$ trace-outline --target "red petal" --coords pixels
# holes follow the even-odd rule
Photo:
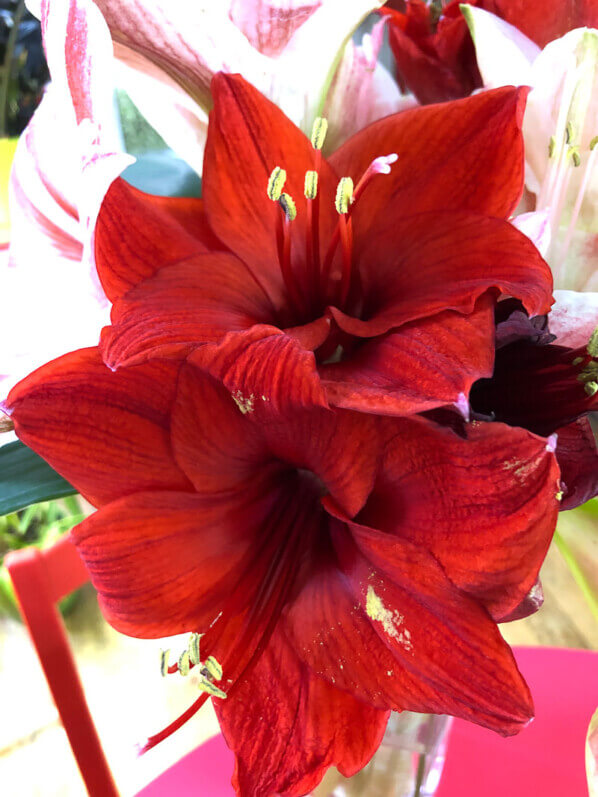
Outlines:
[[[351,334],[367,337],[384,333],[393,327],[449,309],[469,313],[473,310],[476,299],[491,288],[520,299],[530,315],[545,314],[552,304],[552,276],[548,266],[530,241],[510,224],[498,219],[481,217],[470,213],[443,212],[400,219],[369,241],[367,257],[361,267],[365,307],[361,317],[366,320],[352,319],[335,309],[330,310],[340,327]]]
[[[97,349],[91,348],[70,353],[42,367],[20,382],[10,393],[6,404],[21,440],[42,456],[95,506],[144,489],[190,489],[189,483],[174,461],[171,450],[169,432],[169,410],[174,398],[178,367],[163,360],[117,373],[111,372],[102,362]]]
[[[556,431],[558,436],[556,454],[561,471],[561,480],[564,486],[565,494],[561,503],[561,510],[573,509],[598,495],[598,452],[596,440],[588,418],[583,418]]]
[[[334,405],[367,412],[396,415],[417,413],[443,405],[457,404],[467,396],[474,381],[485,376],[491,376],[493,367],[494,319],[492,299],[488,294],[479,299],[473,312],[467,317],[449,310],[425,320],[406,325],[398,330],[366,343],[345,361],[337,364],[320,366],[319,371],[329,401]]]
[[[422,104],[455,99],[469,95],[473,89],[481,87],[482,83],[476,61],[475,50],[464,19],[457,8],[457,18],[451,18],[450,13],[451,6],[458,6],[456,2],[445,5],[435,33],[433,33],[429,7],[419,0],[412,0],[406,4],[405,14],[387,10],[391,22],[389,29],[389,42],[396,61],[398,74]]]
[[[287,615],[286,629],[298,655],[328,681],[377,707],[454,714],[507,734],[517,732],[532,714],[531,700],[508,647],[484,609],[454,586],[430,553],[408,542],[350,523],[348,528],[339,523],[333,535],[335,551],[326,558],[321,554],[313,575]]]
[[[95,232],[95,259],[99,276],[107,296],[113,301],[161,268],[197,254],[225,248],[216,238],[210,229],[206,219],[203,201],[195,198],[161,197],[143,193],[129,185],[121,178],[113,182],[102,203]]]
[[[328,159],[338,174],[359,179],[374,158],[394,152],[400,157],[389,175],[375,179],[375,190],[368,188],[353,210],[356,248],[360,249],[371,242],[371,229],[388,215],[392,214],[392,222],[421,212],[445,210],[466,210],[506,219],[515,209],[523,189],[524,162],[521,126],[527,90],[508,87],[484,92],[470,98],[445,104],[408,110],[376,122],[354,136]]]
[[[239,794],[266,797],[277,794],[293,797],[309,793],[320,781],[328,767],[334,765],[347,777],[353,775],[365,765],[379,746],[388,720],[388,712],[378,710],[335,688],[316,676],[297,657],[281,632],[276,632],[252,673],[235,686],[234,696],[224,701],[214,701],[223,733],[228,744],[237,756],[233,785]]]
[[[103,330],[101,348],[105,362],[111,367],[118,367],[144,361],[149,357],[183,356],[204,342],[218,340],[229,330],[245,329],[261,321],[269,321],[272,315],[271,305],[245,265],[232,254],[221,252],[188,258],[183,262],[163,269],[131,290],[115,303],[112,313],[112,326]]]
[[[208,630],[243,575],[264,514],[257,504],[242,496],[231,502],[216,501],[192,494],[168,491],[136,494],[112,503],[96,512],[73,530],[73,539],[90,573],[92,582],[98,591],[103,613],[111,624],[121,632],[138,637],[160,637],[186,632]],[[253,593],[248,591],[242,609],[250,603]]]
[[[206,370],[222,382],[241,408],[245,407],[255,419],[267,417],[272,413],[287,413],[301,408],[328,407],[317,371],[314,353],[303,349],[295,339],[273,327],[258,324],[245,332],[230,333],[219,343],[203,345],[190,359],[192,363]]]
[[[542,48],[549,42],[564,35],[568,31],[580,27],[587,27],[594,28],[598,27],[598,6],[595,0],[554,0],[550,3],[544,5],[523,0],[479,0],[473,4],[483,8],[501,17],[515,26]]]
[[[521,429],[515,429],[496,423],[474,423],[466,426],[467,440],[451,431],[414,419],[395,421],[396,436],[389,445],[384,467],[377,485],[360,518],[363,523],[409,540],[431,551],[457,586],[484,602],[495,617],[507,615],[521,602],[534,583],[552,537],[559,507],[557,498],[559,471],[555,456],[545,440]]]
[[[268,418],[268,423],[261,422],[246,399],[235,401],[224,387],[205,372],[187,363],[182,369],[172,420],[173,444],[177,460],[200,494],[220,495],[227,490],[239,490],[250,480],[271,478],[272,468],[300,469],[312,472],[350,515],[354,515],[362,507],[372,487],[381,453],[381,440],[375,419],[371,416],[343,411],[329,411],[317,407],[309,411],[298,410],[286,416]]]
[[[309,140],[279,109],[239,76],[220,73],[212,81],[214,108],[211,113],[205,157],[203,191],[210,225],[221,240],[249,265],[274,298],[280,296],[282,282],[276,246],[276,229],[282,211],[278,204],[268,199],[266,190],[271,172],[277,166],[287,170],[287,179],[284,190],[292,196],[297,206],[297,218],[292,222],[293,238],[292,262],[301,265],[305,260],[306,201],[304,195],[305,172],[314,168],[314,151]],[[321,214],[320,219],[322,250],[328,243],[335,219],[334,196],[337,180],[329,166],[322,160],[318,192]]]

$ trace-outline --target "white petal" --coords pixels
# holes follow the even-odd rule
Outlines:
[[[540,51],[539,47],[516,28],[493,14],[470,5],[462,5],[461,9],[469,27],[476,51],[476,57],[485,88],[494,88],[506,85],[530,85],[530,68]]]
[[[551,332],[557,336],[556,344],[575,348],[586,345],[593,331],[598,325],[598,292],[580,292],[565,290],[554,291],[555,303],[549,315],[549,327]]]

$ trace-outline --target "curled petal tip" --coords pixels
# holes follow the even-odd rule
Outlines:
[[[464,393],[460,393],[456,402],[453,404],[467,423],[470,419],[470,406],[469,401],[467,397]]]
[[[554,453],[556,450],[558,439],[557,433],[552,433],[547,439],[546,450],[551,453]]]

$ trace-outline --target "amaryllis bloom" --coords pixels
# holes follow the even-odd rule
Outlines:
[[[571,509],[598,495],[598,452],[594,435],[586,415],[598,409],[598,330],[578,348],[559,345],[559,339],[549,332],[551,316],[529,320],[517,302],[508,301],[498,304],[495,366],[492,378],[481,380],[472,387],[471,404],[475,417],[486,418],[524,428],[547,437],[556,433],[557,443],[555,451],[561,472],[561,509]]]
[[[19,434],[100,509],[74,530],[73,538],[88,568],[106,618],[123,633],[149,638],[188,632],[200,634],[201,658],[209,659],[212,679],[194,705],[169,727],[147,741],[146,750],[184,723],[212,693],[225,740],[237,755],[234,783],[240,795],[308,794],[331,764],[349,776],[364,766],[380,743],[390,709],[456,714],[507,735],[518,732],[533,713],[530,694],[495,623],[514,611],[532,588],[553,531],[558,510],[558,474],[553,441],[496,423],[471,423],[462,436],[422,418],[393,418],[315,407],[274,415],[260,395],[251,410],[203,368],[200,349],[183,361],[162,359],[110,372],[95,348],[73,352],[39,369],[14,388],[4,406]],[[181,671],[186,673],[190,658],[181,658]]]
[[[420,102],[427,103],[464,97],[482,85],[473,46],[460,10],[459,0],[426,3],[422,0],[405,0],[405,2],[390,3],[391,9],[384,8],[380,12],[389,16],[390,43],[396,61],[398,82],[413,92]],[[585,25],[593,27],[598,26],[598,3],[594,0],[575,2],[568,0],[556,0],[547,4],[528,0],[474,0],[470,5],[488,11],[514,26],[537,45],[541,47],[570,30]]]
[[[209,107],[212,103],[209,87],[212,75],[219,70],[242,72],[308,131],[314,118],[324,105],[331,124],[331,139],[339,142],[370,121],[397,110],[403,104],[396,83],[377,61],[383,23],[359,46],[345,43],[361,19],[380,4],[375,0],[301,0],[246,2],[215,0],[189,3],[185,0],[78,1],[37,3],[52,82],[38,111],[19,142],[12,175],[10,262],[0,269],[0,291],[11,298],[0,319],[0,337],[11,340],[11,350],[4,353],[0,362],[0,380],[4,394],[11,384],[42,363],[74,348],[97,343],[100,329],[106,323],[109,304],[97,280],[91,245],[96,213],[109,183],[134,159],[124,153],[114,109],[114,85],[125,85],[144,113],[172,147],[196,170],[201,171]]]
[[[185,357],[196,350],[249,412],[264,396],[273,411],[293,406],[334,405],[370,412],[403,415],[453,403],[467,413],[467,395],[473,381],[492,374],[494,335],[493,307],[500,293],[519,298],[531,316],[548,312],[551,302],[551,272],[529,240],[506,221],[519,201],[522,188],[523,154],[520,124],[526,90],[505,89],[443,106],[416,109],[382,119],[350,139],[327,160],[320,151],[326,123],[317,123],[311,142],[284,114],[239,76],[218,75],[211,86],[214,99],[204,165],[203,199],[164,199],[142,194],[117,179],[109,189],[97,220],[95,257],[101,283],[113,303],[112,326],[104,330],[100,349],[107,364],[115,369],[158,357]]]
[[[464,12],[470,25],[485,86],[489,88],[510,84],[531,86],[523,123],[526,157],[526,186],[530,191],[526,209],[533,210],[539,223],[536,232],[554,275],[556,305],[551,318],[551,330],[558,335],[560,343],[572,346],[582,345],[598,322],[598,269],[596,261],[596,248],[598,240],[598,171],[595,167],[598,149],[598,29],[578,28],[547,44],[542,50],[519,31],[491,14],[476,8],[467,8]]]

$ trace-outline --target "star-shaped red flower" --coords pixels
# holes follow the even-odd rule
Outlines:
[[[265,396],[275,412],[291,407],[331,405],[386,414],[409,414],[448,404],[463,406],[473,381],[492,374],[494,329],[493,306],[500,293],[519,298],[531,315],[547,312],[551,303],[551,273],[529,240],[506,222],[522,192],[523,148],[520,126],[526,90],[502,89],[455,103],[392,115],[358,133],[328,159],[273,105],[239,76],[218,75],[213,84],[214,99],[204,165],[203,200],[158,198],[139,193],[117,179],[103,203],[96,233],[96,261],[104,289],[113,302],[112,325],[104,331],[101,349],[108,366],[116,368],[158,357],[185,357],[200,347],[202,362],[219,376],[232,393],[246,399]],[[287,171],[281,204],[267,196],[268,181],[276,168]],[[315,170],[318,174],[317,197],[305,197],[305,176]],[[347,197],[335,196],[342,177]]]
[[[223,733],[237,757],[235,781],[239,794],[265,797],[274,793],[297,795],[309,792],[332,763],[348,776],[364,766],[379,744],[390,709],[455,714],[509,735],[520,730],[534,713],[529,692],[495,623],[518,607],[535,582],[556,522],[559,471],[551,444],[529,432],[495,423],[471,423],[463,437],[422,418],[388,418],[345,410],[316,408],[272,415],[261,396],[249,407],[203,368],[200,348],[185,361],[156,360],[110,372],[94,348],[71,353],[39,369],[13,389],[5,406],[20,438],[43,456],[100,509],[73,531],[73,538],[89,570],[105,616],[119,630],[142,638],[187,632],[201,633],[202,654],[214,656],[224,669],[218,685],[228,697],[214,698]],[[172,731],[204,702],[206,694],[166,731]]]

